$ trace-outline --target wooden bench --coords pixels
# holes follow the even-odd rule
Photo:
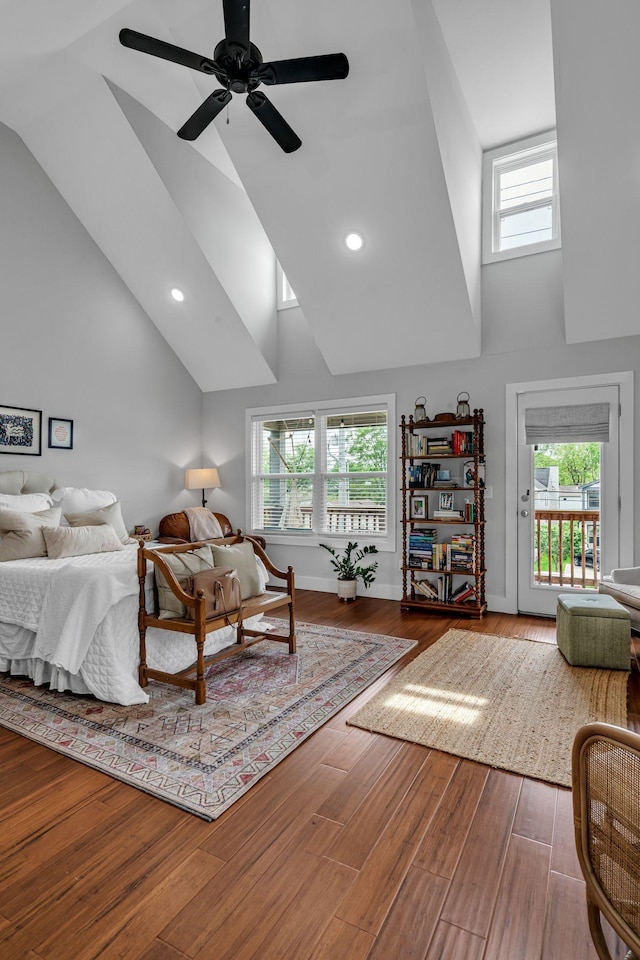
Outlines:
[[[140,643],[139,684],[145,688],[151,679],[194,690],[196,705],[204,704],[206,700],[205,666],[233,655],[265,639],[286,643],[291,654],[296,652],[294,571],[290,565],[286,571],[277,568],[257,541],[240,533],[233,536],[214,540],[151,548],[141,542],[138,549],[137,567],[139,586],[139,611],[138,620]],[[282,586],[268,587],[266,592],[243,600],[242,613],[235,611],[205,619],[205,601],[201,590],[196,596],[186,593],[164,558],[168,554],[189,552],[210,544],[230,545],[244,541],[250,542],[256,556],[260,558],[271,576],[283,582]],[[179,632],[194,637],[196,659],[189,667],[174,673],[149,668],[146,661],[146,631],[149,626]],[[154,573],[160,570],[173,594],[185,607],[195,609],[195,620],[179,617],[168,619],[159,617],[158,594],[154,576],[154,613],[147,611],[146,582],[148,562],[154,564]],[[246,627],[246,621],[257,614],[268,614],[282,607],[288,607],[288,631],[287,635]],[[236,625],[236,642],[205,657],[204,646],[208,634],[228,624]]]

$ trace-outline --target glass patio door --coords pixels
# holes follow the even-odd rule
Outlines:
[[[554,616],[559,592],[597,591],[601,570],[607,572],[619,563],[619,431],[618,427],[619,389],[617,385],[524,392],[518,396],[518,609],[522,612]],[[580,427],[570,423],[573,411],[589,411],[606,410],[608,440],[603,442],[584,439]],[[539,435],[543,437],[539,443],[530,441]]]

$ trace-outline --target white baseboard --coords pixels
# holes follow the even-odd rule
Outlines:
[[[397,601],[402,600],[402,588],[400,584],[384,584],[376,581],[367,589],[358,583],[358,596],[366,596]],[[332,578],[296,577],[296,585],[299,589],[312,590],[337,594],[336,580]],[[510,608],[506,596],[491,596],[486,597],[488,610],[493,612],[508,613],[518,613]]]
[[[369,588],[365,588],[361,583],[358,583],[358,596],[366,596],[399,601],[402,597],[402,591],[401,586],[393,584],[382,584],[378,582],[374,582]],[[312,577],[296,576],[296,588],[337,594],[336,580],[333,578],[318,578]]]

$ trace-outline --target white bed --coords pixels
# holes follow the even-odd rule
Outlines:
[[[99,699],[126,705],[148,702],[149,696],[139,685],[137,676],[139,642],[137,621],[139,587],[136,567],[137,541],[117,551],[53,559],[49,556],[10,560],[0,563],[0,671],[31,678],[37,684],[47,684],[54,690],[93,695]],[[152,668],[173,672],[186,668],[196,657],[191,637],[159,629],[148,629],[147,634],[147,663]],[[209,635],[204,654],[210,654],[232,642],[233,627],[226,627]],[[53,482],[39,474],[24,474],[25,480],[19,490],[31,493],[36,489],[51,489]],[[7,489],[6,477],[15,478],[19,471],[0,475],[0,492]],[[151,569],[147,578],[147,591],[153,590]]]

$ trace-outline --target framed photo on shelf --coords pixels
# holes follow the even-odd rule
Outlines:
[[[410,505],[410,519],[419,520],[427,519],[428,505],[428,498],[424,495],[412,495]]]
[[[60,449],[73,449],[73,420],[50,417],[48,423],[48,447]]]
[[[0,453],[19,455],[41,455],[41,443],[42,411],[25,408],[18,408],[0,405]]]
[[[453,510],[453,493],[449,492],[440,492],[439,497],[439,510]]]

